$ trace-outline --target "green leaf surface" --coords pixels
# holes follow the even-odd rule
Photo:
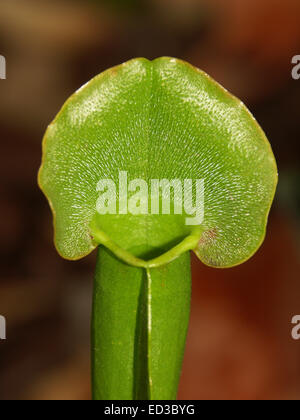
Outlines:
[[[163,267],[150,269],[147,276],[146,271],[140,268],[132,267],[120,261],[109,251],[100,246],[95,281],[92,334],[93,338],[93,350],[92,354],[93,366],[93,399],[123,399],[127,400],[136,399],[176,399],[177,389],[181,367],[189,318],[191,285],[190,258],[189,254],[185,253],[173,262]]]
[[[90,233],[90,223],[96,218],[99,229],[107,235],[120,247],[136,255],[135,250],[147,245],[159,251],[168,249],[191,233],[191,227],[185,225],[185,215],[97,215],[96,206],[98,197],[97,186],[100,179],[109,178],[118,183],[119,171],[127,171],[129,180],[140,178],[148,182],[152,179],[205,179],[205,216],[201,227],[203,234],[196,249],[196,254],[206,264],[218,267],[232,266],[247,260],[258,248],[264,239],[267,218],[277,183],[277,172],[275,160],[266,137],[245,106],[204,73],[184,62],[169,58],[162,58],[151,62],[144,59],[136,59],[102,73],[86,85],[70,98],[47,131],[44,141],[44,156],[39,178],[41,187],[49,199],[55,218],[55,242],[58,250],[63,257],[76,260],[88,254],[97,246]]]

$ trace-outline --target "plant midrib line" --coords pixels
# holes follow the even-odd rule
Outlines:
[[[146,269],[147,293],[147,359],[148,387],[148,397],[150,401],[152,398],[152,377],[151,354],[151,349],[152,315],[152,281],[151,276],[150,269],[148,266]],[[150,143],[151,123],[150,115],[152,106],[153,95],[152,94],[154,80],[154,64],[155,63],[151,62],[150,71],[150,84],[148,105],[147,118],[148,127],[147,128],[147,161],[146,172],[147,180],[149,180]],[[146,228],[146,240],[148,243],[149,233],[149,220],[147,217]]]

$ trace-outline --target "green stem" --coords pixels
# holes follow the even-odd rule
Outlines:
[[[104,247],[99,247],[98,259],[96,268],[92,326],[92,352],[93,398],[109,400],[122,399],[128,400],[137,399],[175,399],[179,380],[189,318],[191,286],[190,256],[187,252],[166,266],[150,269],[144,269],[126,264]]]

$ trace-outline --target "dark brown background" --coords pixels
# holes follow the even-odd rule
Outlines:
[[[180,57],[205,70],[246,103],[267,133],[278,161],[280,176],[279,189],[270,219],[267,238],[259,252],[243,266],[228,270],[216,270],[204,267],[198,260],[193,259],[193,297],[191,322],[179,397],[185,399],[300,399],[300,342],[291,339],[291,317],[300,313],[299,249],[299,189],[300,81],[291,79],[292,57],[300,52],[300,0],[101,0],[2,0],[0,11],[0,53],[7,58],[7,80],[0,80],[1,188],[1,229],[0,314],[7,317],[7,341],[0,341],[0,399],[88,399],[90,395],[89,374],[89,324],[95,255],[76,263],[63,261],[53,248],[51,218],[48,205],[35,184],[41,156],[41,139],[46,128],[68,96],[90,78],[107,68],[137,56],[152,58],[164,55]]]

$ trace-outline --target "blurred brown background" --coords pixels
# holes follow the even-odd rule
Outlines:
[[[51,215],[46,201],[37,187],[36,178],[41,156],[41,140],[46,127],[68,96],[89,79],[103,70],[137,56],[152,58],[165,55],[182,58],[206,71],[247,104],[267,133],[278,161],[280,176],[280,185],[270,219],[267,238],[259,252],[243,266],[228,270],[216,270],[205,267],[193,258],[193,297],[191,323],[179,395],[180,399],[300,399],[300,342],[291,339],[291,318],[300,312],[299,250],[300,182],[299,158],[300,114],[300,81],[291,79],[292,57],[300,52],[300,0],[77,0],[2,0],[0,11],[0,53],[7,59],[7,80],[0,80],[1,188],[1,229],[0,314],[7,317],[7,341],[0,341],[0,399],[90,399],[89,370],[89,323],[95,254],[79,262],[65,262],[57,255],[52,242]]]

